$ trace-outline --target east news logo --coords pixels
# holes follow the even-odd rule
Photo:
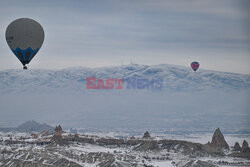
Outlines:
[[[158,90],[163,89],[163,80],[162,78],[152,79],[151,80],[147,79],[139,79],[135,77],[123,79],[113,79],[115,78],[102,79],[94,77],[87,77],[86,80],[87,80],[87,84],[86,89],[127,89],[147,89]]]

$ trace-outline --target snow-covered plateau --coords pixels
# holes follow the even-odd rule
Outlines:
[[[72,167],[70,166],[77,167],[231,167],[233,166],[246,167],[250,165],[250,157],[240,157],[246,154],[234,150],[233,146],[230,141],[230,146],[229,150],[221,150],[217,152],[212,152],[206,149],[204,144],[200,144],[198,141],[200,138],[203,143],[202,134],[190,135],[188,141],[181,140],[178,136],[171,136],[172,139],[168,139],[168,135],[162,136],[161,137],[157,136],[146,137],[145,136],[116,138],[111,136],[97,135],[84,133],[72,134],[68,132],[58,131],[60,132],[24,133],[11,132],[5,133],[0,133],[0,166],[9,167],[15,167],[22,166],[26,167],[30,166],[43,167]],[[242,139],[234,136],[234,140],[240,143]],[[210,135],[208,140],[211,140],[212,136]],[[229,140],[228,135],[224,139]],[[191,141],[193,136],[194,141]]]

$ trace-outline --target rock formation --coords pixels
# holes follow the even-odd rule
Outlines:
[[[229,146],[225,140],[225,139],[219,128],[217,128],[213,135],[211,144],[214,145],[219,148],[224,149],[229,149]]]
[[[58,144],[62,145],[66,143],[65,142],[62,137],[62,132],[63,134],[62,127],[60,125],[58,126],[56,126],[54,132],[54,136],[53,134],[52,141],[53,141]]]
[[[62,132],[62,128],[59,124],[58,126],[56,126],[54,131],[56,132],[54,133],[61,133]]]
[[[148,131],[146,131],[143,136],[143,138],[150,138],[151,137]]]
[[[248,142],[245,140],[244,139],[242,146],[242,152],[250,152],[250,147],[249,149]]]
[[[209,153],[220,154],[224,154],[224,150],[226,149],[229,150],[229,146],[225,140],[224,137],[219,128],[214,132],[211,143],[209,142],[202,147],[203,149],[204,150],[208,152]]]
[[[250,149],[246,140],[244,140],[241,148],[238,142],[236,142],[234,147],[233,150],[233,152],[229,155],[234,157],[245,158],[250,159]]]
[[[131,135],[130,140],[135,140],[136,139],[133,135],[132,137]]]
[[[236,142],[233,148],[234,151],[241,151],[241,147],[238,142]]]

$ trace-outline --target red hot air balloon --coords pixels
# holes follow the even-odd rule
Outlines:
[[[192,62],[191,64],[191,68],[195,71],[197,71],[199,67],[199,63],[197,62]]]

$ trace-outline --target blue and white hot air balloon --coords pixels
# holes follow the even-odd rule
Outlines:
[[[21,18],[16,20],[15,20],[8,25],[5,36],[6,36],[6,40],[10,48],[23,65],[23,69],[27,69],[26,64],[28,64],[37,53],[41,47],[43,43],[44,39],[44,31],[42,27],[39,23],[34,20],[27,18]]]

